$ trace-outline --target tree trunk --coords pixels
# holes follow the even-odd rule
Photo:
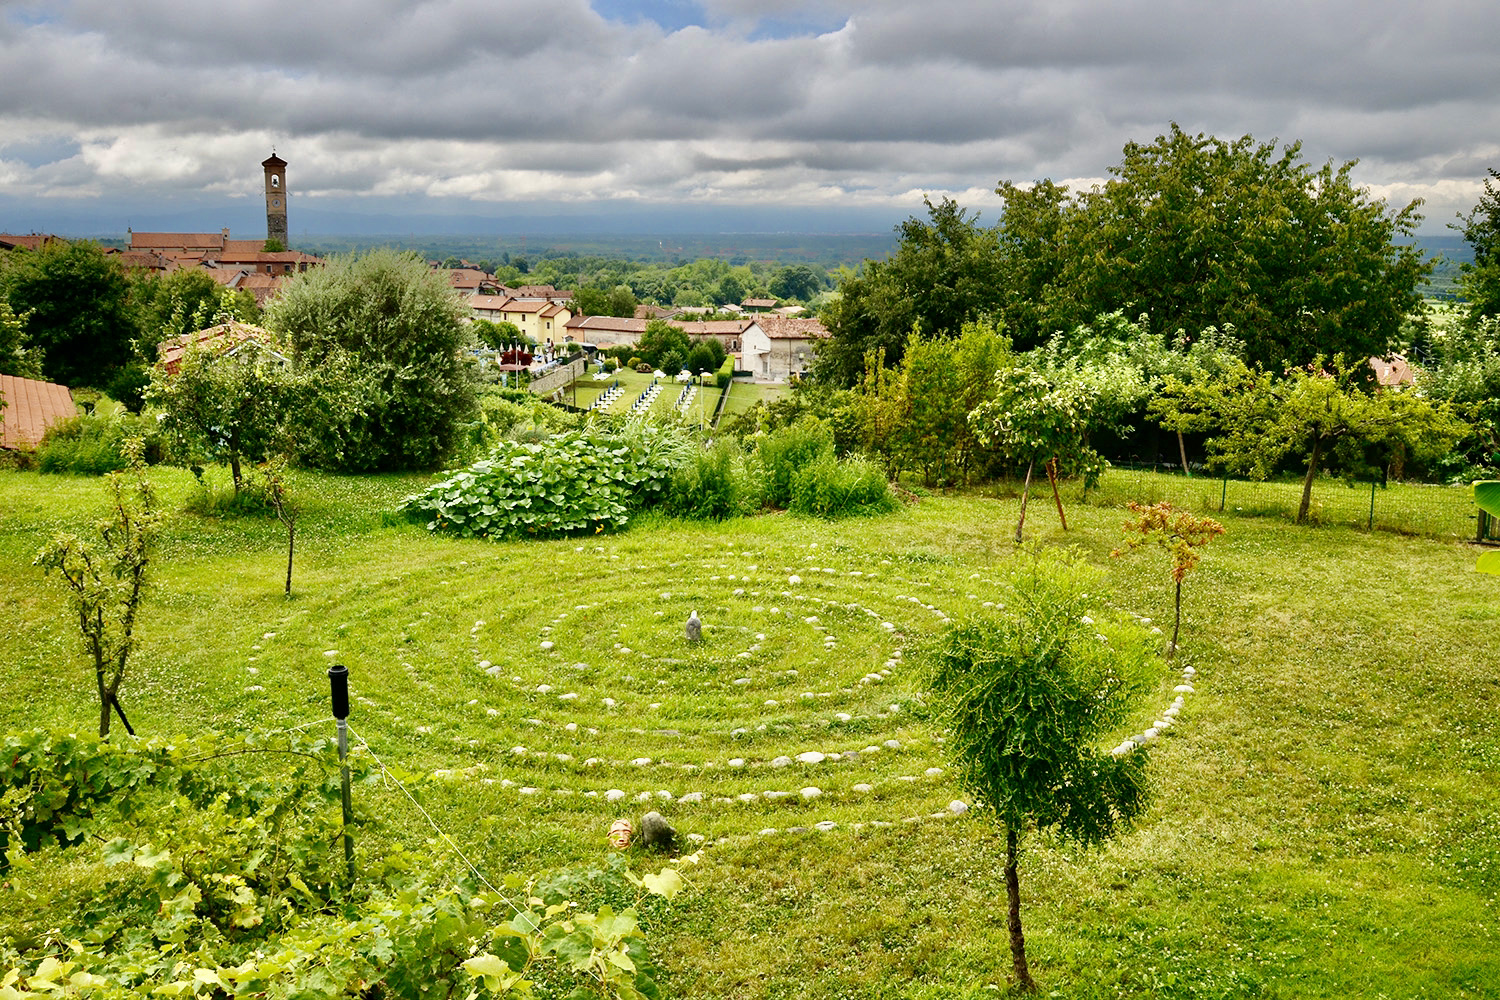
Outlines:
[[[1036,985],[1029,972],[1025,951],[1025,945],[1021,921],[1017,853],[1018,837],[1015,829],[1007,829],[1007,840],[1005,873],[1008,907],[1007,921],[1013,964],[1013,972],[1019,986],[1025,991],[1035,991]]]
[[[1181,581],[1176,581],[1174,630],[1167,651],[1167,659],[1174,658],[1177,649],[1180,626],[1181,610]]]
[[[1185,451],[1185,445],[1182,431],[1179,428],[1176,433],[1182,467],[1186,477],[1191,475],[1187,458]]]
[[[1067,531],[1067,524],[1060,498],[1056,468],[1056,457],[1054,456],[1046,463],[1046,469],[1054,498],[1055,503],[1060,519],[1062,530]]]
[[[1311,492],[1321,453],[1322,440],[1320,435],[1314,438],[1313,446],[1309,461],[1296,523],[1303,524],[1310,510]]]
[[[1015,543],[1019,545],[1022,541],[1022,533],[1029,495],[1029,489],[1034,467],[1034,459],[1029,463],[1024,485],[1019,518],[1015,534]]]
[[[242,474],[241,470],[240,457],[237,452],[231,452],[230,461],[234,489],[236,496],[239,494],[242,484]]]
[[[99,735],[101,739],[108,740],[112,711],[112,701],[104,683],[103,672],[101,671],[96,674],[96,680],[101,712],[99,724]]]
[[[289,522],[287,526],[289,535],[288,550],[288,560],[285,591],[285,595],[289,597],[291,593],[293,568],[293,560],[295,536],[295,522]]]

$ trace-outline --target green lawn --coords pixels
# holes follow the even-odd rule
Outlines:
[[[777,514],[714,525],[641,518],[624,534],[539,542],[451,541],[381,515],[423,479],[298,475],[293,486],[304,500],[293,599],[282,598],[286,538],[275,520],[171,518],[124,705],[144,735],[301,726],[329,731],[326,666],[348,664],[355,702],[349,725],[388,765],[440,777],[417,790],[424,809],[492,877],[599,862],[611,820],[655,808],[706,845],[688,890],[650,927],[667,997],[984,997],[1008,980],[999,837],[978,811],[954,818],[947,804],[968,797],[951,781],[938,733],[921,716],[914,653],[945,617],[984,613],[1011,558],[1016,501],[985,496],[922,496],[890,518],[832,524]],[[1199,671],[1179,724],[1152,755],[1156,798],[1140,825],[1093,853],[1033,837],[1021,866],[1028,948],[1044,995],[1064,997],[1500,997],[1500,586],[1473,572],[1473,549],[1452,540],[1290,525],[1280,518],[1234,518],[1185,587],[1184,661]],[[5,726],[90,729],[98,715],[58,586],[29,565],[33,553],[56,529],[82,530],[103,508],[100,481],[0,471],[0,678]],[[1026,533],[1049,544],[1074,544],[1110,573],[1114,605],[1169,625],[1171,594],[1164,555],[1109,559],[1124,515],[1117,507],[1070,506],[1065,534],[1050,503],[1032,503]],[[10,873],[0,919],[39,931],[65,903],[43,865]],[[434,835],[399,790],[362,788],[356,808],[385,820],[387,835],[419,842]],[[194,487],[187,472],[156,470],[167,506],[179,511]],[[706,622],[705,642],[688,646],[681,625],[692,609]],[[1133,724],[1139,727],[1171,699],[1172,674]],[[780,764],[809,751],[841,758]]]

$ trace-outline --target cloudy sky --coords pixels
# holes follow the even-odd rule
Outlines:
[[[435,231],[433,218],[626,220],[635,229],[880,229],[920,209],[922,197],[950,195],[994,220],[996,181],[1050,178],[1082,186],[1102,180],[1128,140],[1150,141],[1174,120],[1190,131],[1301,142],[1310,161],[1360,159],[1355,177],[1393,205],[1425,198],[1426,232],[1443,232],[1455,213],[1473,207],[1486,167],[1500,166],[1500,3],[1486,0],[736,0],[316,0],[312,3],[161,0],[0,0],[0,230],[108,230],[169,224],[213,228],[263,216],[259,162],[274,149],[287,160],[292,231],[336,232],[338,220],[366,216]]]

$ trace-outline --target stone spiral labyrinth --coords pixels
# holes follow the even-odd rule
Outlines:
[[[483,694],[466,707],[483,714],[497,752],[477,754],[477,763],[436,770],[438,780],[470,784],[523,808],[598,817],[601,839],[612,818],[656,809],[693,843],[791,833],[850,831],[963,816],[971,806],[945,768],[939,734],[920,716],[909,646],[959,615],[994,608],[998,585],[978,572],[809,545],[805,550],[770,552],[732,543],[682,561],[646,558],[617,543],[592,543],[572,551],[578,585],[566,603],[539,595],[477,616],[469,630],[469,654]],[[1184,703],[1181,691],[1152,726],[1114,749],[1118,753],[1158,738],[1177,722]],[[687,641],[683,624],[694,610],[703,621],[701,642]]]

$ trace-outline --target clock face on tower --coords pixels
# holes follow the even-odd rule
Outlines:
[[[273,198],[271,204],[273,208],[280,208],[280,202],[279,198]]]

